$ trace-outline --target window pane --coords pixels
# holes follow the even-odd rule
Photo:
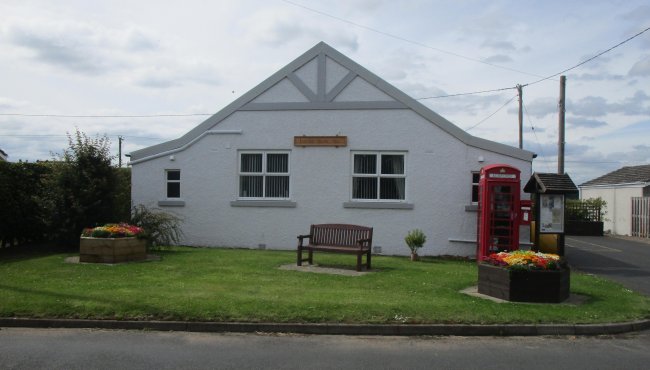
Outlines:
[[[405,200],[405,178],[380,178],[380,199],[395,200]]]
[[[180,170],[170,170],[168,171],[167,172],[167,180],[180,180]]]
[[[374,177],[370,178],[364,177],[353,177],[353,199],[377,199],[377,179]]]
[[[262,154],[241,154],[241,172],[246,173],[262,173]]]
[[[480,173],[476,172],[474,173],[472,173],[472,182],[476,184],[478,184],[480,180]]]
[[[288,173],[288,154],[267,154],[267,172],[272,173]]]
[[[289,176],[266,176],[266,197],[271,198],[289,198]]]
[[[404,155],[381,155],[381,174],[404,174]]]
[[[240,176],[240,197],[254,197],[259,198],[263,196],[263,176]]]
[[[180,183],[178,182],[168,182],[167,185],[167,198],[179,198],[180,196]]]
[[[376,155],[372,154],[354,154],[354,174],[376,174]]]
[[[479,186],[476,184],[472,186],[472,202],[478,202],[479,198]]]

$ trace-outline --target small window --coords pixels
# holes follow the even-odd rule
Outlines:
[[[289,173],[289,153],[283,152],[242,152],[240,155],[239,178],[239,198],[265,199],[288,199],[290,194]]]
[[[479,187],[480,173],[478,172],[472,172],[472,181],[471,196],[471,200],[472,204],[478,204],[479,198]]]
[[[180,170],[166,170],[167,193],[167,198],[180,198]]]
[[[352,180],[352,192],[351,199],[356,200],[399,201],[405,200],[406,177],[405,170],[405,155],[401,153],[354,153],[353,157]]]

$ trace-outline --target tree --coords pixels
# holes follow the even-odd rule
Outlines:
[[[84,227],[90,227],[113,221],[113,209],[114,191],[117,180],[114,169],[111,167],[110,142],[106,136],[91,138],[77,129],[74,135],[67,134],[69,146],[52,166],[53,170],[48,189],[50,195],[44,199],[49,204],[45,206],[51,210],[51,222],[50,229],[53,233],[52,238],[56,241],[78,245],[80,233]]]

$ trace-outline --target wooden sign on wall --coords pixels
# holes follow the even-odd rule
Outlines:
[[[347,146],[347,136],[294,136],[294,146],[309,147],[343,147]]]

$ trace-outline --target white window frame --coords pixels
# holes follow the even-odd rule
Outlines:
[[[369,202],[384,203],[388,202],[393,203],[406,203],[408,199],[408,191],[407,152],[403,151],[353,151],[351,154],[351,162],[350,171],[351,175],[350,180],[350,200],[353,202]],[[381,199],[381,178],[404,178],[404,199]],[[359,177],[376,178],[377,184],[377,197],[374,199],[354,198],[354,179]],[[399,155],[403,157],[404,169],[403,174],[381,174],[381,155]],[[376,155],[376,166],[374,174],[356,174],[354,171],[354,163],[355,155]]]
[[[291,152],[286,150],[243,150],[238,152],[238,156],[237,169],[238,173],[237,180],[237,199],[242,200],[266,200],[270,201],[277,200],[282,201],[291,199],[292,180],[291,179]],[[289,191],[287,197],[266,197],[266,176],[288,176],[288,181]],[[241,176],[262,176],[262,197],[244,197],[240,195],[241,187]],[[242,164],[242,154],[262,154],[262,172],[241,172]],[[287,173],[279,172],[267,172],[267,154],[287,154]]]
[[[181,170],[179,169],[165,169],[165,197],[166,199],[175,200],[181,199],[182,192],[181,191]],[[179,185],[179,193],[178,197],[170,197],[169,194],[169,189],[168,185],[171,183],[178,183]],[[169,173],[172,172],[178,172],[179,178],[178,180],[170,180],[169,177]]]

